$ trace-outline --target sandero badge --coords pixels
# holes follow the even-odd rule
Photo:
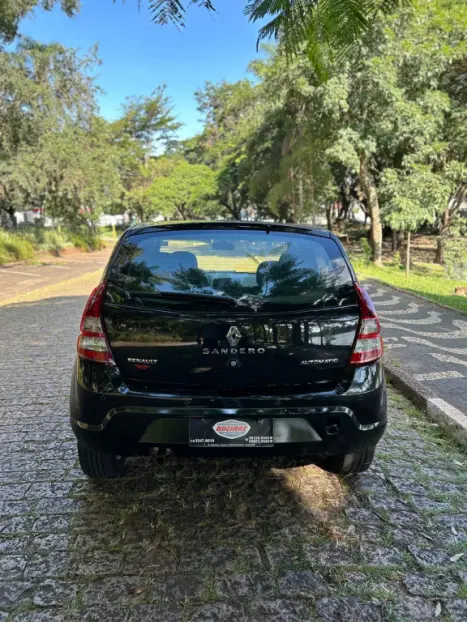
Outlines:
[[[121,477],[127,458],[157,450],[176,455],[253,457],[292,456],[292,463],[316,463],[324,469],[344,475],[367,470],[372,461],[376,447],[386,427],[387,399],[382,363],[383,346],[378,318],[368,292],[360,285],[338,237],[327,231],[293,224],[215,221],[137,225],[124,232],[116,245],[99,286],[90,294],[80,325],[70,395],[70,420],[77,439],[80,467],[89,477]]]

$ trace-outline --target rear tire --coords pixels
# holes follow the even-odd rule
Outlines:
[[[344,476],[354,473],[360,473],[366,471],[370,466],[373,460],[375,452],[375,446],[369,446],[360,451],[350,454],[344,454],[327,457],[320,465],[323,469],[329,472]]]
[[[78,443],[78,454],[80,466],[85,475],[92,478],[117,478],[123,475],[125,460],[125,456],[118,456],[114,454],[109,454],[89,449]]]

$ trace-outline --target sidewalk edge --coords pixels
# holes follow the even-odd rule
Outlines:
[[[386,378],[406,397],[427,413],[429,419],[438,424],[452,439],[465,448],[467,448],[467,415],[451,405],[415,380],[411,374],[398,366],[392,361],[384,359],[384,365]]]

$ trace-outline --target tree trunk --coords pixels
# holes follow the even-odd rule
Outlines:
[[[397,234],[397,246],[396,250],[403,248],[404,244],[404,232],[402,231],[398,231]]]
[[[442,264],[444,263],[444,254],[445,242],[448,235],[450,223],[450,201],[444,213],[442,218],[442,222],[439,231],[439,235],[437,238],[437,246],[435,259],[435,263]]]
[[[333,203],[328,202],[326,205],[326,211],[327,227],[329,231],[332,231],[332,215]]]
[[[299,201],[298,212],[296,220],[297,223],[300,223],[302,217],[304,212],[304,200],[303,179],[303,175],[301,171],[300,171],[298,175],[298,195]]]
[[[411,232],[407,230],[407,240],[406,255],[405,259],[406,265],[406,270],[405,268],[406,275],[408,278],[410,271],[410,261],[411,241]]]
[[[382,226],[378,196],[374,178],[370,171],[366,157],[362,155],[360,158],[360,171],[359,178],[362,189],[365,194],[371,219],[371,242],[373,254],[372,258],[375,265],[382,266]]]
[[[397,233],[395,229],[392,229],[392,235],[391,244],[392,252],[396,252],[397,250]]]
[[[227,201],[220,201],[221,205],[223,205],[230,213],[235,220],[241,220],[241,208],[236,205],[235,201],[232,196],[229,192],[229,196],[231,200],[231,202]]]

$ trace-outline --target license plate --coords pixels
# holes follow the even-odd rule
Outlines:
[[[273,445],[272,423],[271,419],[244,420],[230,419],[194,418],[190,420],[190,427],[189,444],[193,447],[268,447]]]

